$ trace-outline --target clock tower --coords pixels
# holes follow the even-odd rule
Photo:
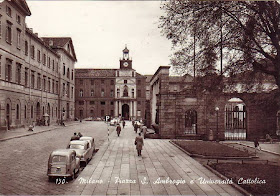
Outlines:
[[[129,49],[128,51],[127,46],[125,46],[125,49],[123,51],[123,58],[120,59],[120,69],[132,69],[132,61],[133,60],[129,59]]]

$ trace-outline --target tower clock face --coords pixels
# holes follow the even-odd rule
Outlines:
[[[124,62],[123,65],[125,67],[127,67],[128,66],[128,62]]]

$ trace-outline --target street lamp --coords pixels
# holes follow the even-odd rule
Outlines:
[[[219,133],[218,124],[218,119],[219,107],[215,107],[216,115],[216,119],[217,117],[216,122],[216,141],[219,142],[219,140],[218,135],[219,137],[218,131]]]

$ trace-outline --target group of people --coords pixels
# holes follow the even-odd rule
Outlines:
[[[74,134],[71,138],[70,141],[74,140],[78,140],[81,139],[79,138],[83,136],[79,131],[78,133],[74,132]]]
[[[136,145],[136,149],[139,157],[140,155],[141,157],[141,153],[144,143],[143,136],[142,138],[141,133],[143,133],[145,137],[145,133],[147,132],[147,127],[145,125],[141,126],[136,123],[134,122],[136,121],[132,121],[132,124],[134,128],[135,133],[137,133],[138,131],[138,136],[136,136],[134,144]],[[119,123],[118,122],[116,129],[116,131],[119,138],[121,131],[121,127]],[[125,121],[123,119],[122,123],[124,129],[125,126]],[[138,130],[139,128],[139,131]]]

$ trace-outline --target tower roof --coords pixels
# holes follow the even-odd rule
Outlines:
[[[123,53],[129,53],[129,49],[128,51],[127,46],[125,46],[125,50],[124,48]]]

